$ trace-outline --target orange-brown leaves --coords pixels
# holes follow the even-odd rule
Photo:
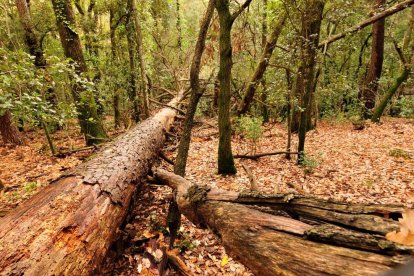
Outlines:
[[[386,235],[386,238],[391,241],[402,244],[414,246],[414,210],[408,210],[404,213],[403,214],[403,218],[399,219],[400,225],[400,230],[399,232],[395,231],[391,232]]]

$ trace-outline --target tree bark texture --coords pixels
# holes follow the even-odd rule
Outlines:
[[[147,79],[145,59],[144,55],[142,27],[140,21],[136,3],[136,0],[130,0],[131,14],[133,20],[136,40],[137,55],[140,67],[141,88],[142,92],[142,105],[143,111],[145,118],[149,117],[149,107],[148,90]]]
[[[218,13],[220,26],[219,37],[220,65],[218,76],[220,88],[218,98],[218,114],[219,136],[218,161],[218,174],[234,174],[237,172],[234,162],[231,145],[231,130],[230,111],[231,89],[232,50],[231,36],[231,32],[233,21],[229,8],[229,0],[215,0],[215,6]]]
[[[16,126],[14,125],[11,112],[8,110],[6,110],[3,115],[0,116],[0,132],[4,143],[10,143],[16,145],[23,145],[24,143]]]
[[[302,61],[297,78],[296,87],[296,95],[301,98],[301,111],[299,117],[300,119],[298,133],[299,140],[298,145],[298,153],[299,151],[298,162],[300,163],[304,154],[305,138],[308,128],[309,116],[311,116],[312,101],[314,92],[315,70],[317,54],[317,46],[319,41],[319,37],[323,11],[324,7],[324,0],[310,0],[306,2],[307,4],[307,12],[303,14],[302,23],[302,32],[301,55]],[[294,131],[293,125],[291,130]],[[293,123],[296,120],[292,120]]]
[[[113,143],[106,146],[94,157],[58,179],[51,182],[49,186],[0,219],[0,271],[6,275],[89,275],[99,273],[100,266],[111,244],[117,237],[119,229],[125,218],[134,195],[141,182],[145,178],[165,139],[165,133],[171,125],[176,114],[176,110],[171,108],[164,108],[159,113],[143,122],[130,131],[116,139]],[[176,97],[168,104],[174,107],[178,105],[180,98]]]
[[[177,175],[158,169],[155,174],[160,182],[178,190],[177,203],[184,215],[194,223],[201,226],[207,226],[220,237],[224,246],[233,257],[238,259],[257,275],[374,275],[406,262],[412,257],[414,247],[408,247],[391,242],[384,238],[384,234],[399,227],[395,219],[401,216],[403,206],[385,205],[361,205],[322,200],[314,197],[289,194],[265,195],[255,192],[240,193],[194,185]]]
[[[410,74],[412,67],[414,64],[414,56],[412,52],[407,56],[410,61],[406,61],[407,57],[404,56],[405,50],[409,47],[412,37],[412,33],[414,26],[414,8],[411,8],[411,16],[406,29],[403,40],[403,44],[401,50],[401,65],[400,72],[398,76],[395,80],[393,84],[388,89],[383,97],[380,101],[378,105],[374,108],[372,117],[371,121],[375,122],[379,122],[381,117],[383,114],[385,109],[392,98],[397,92],[400,86],[405,82],[406,82]]]
[[[280,16],[278,21],[275,25],[273,30],[268,40],[266,41],[260,61],[256,68],[254,73],[243,94],[242,99],[239,104],[237,112],[239,116],[247,113],[252,102],[256,91],[258,86],[262,80],[266,70],[280,34],[283,28],[286,17],[285,13]]]
[[[362,87],[360,87],[359,95],[360,99],[364,102],[365,110],[364,114],[369,114],[370,110],[374,108],[377,95],[378,87],[378,82],[381,76],[384,54],[385,23],[385,18],[384,18],[375,22],[372,27],[372,41],[370,62],[368,66],[368,70],[366,78],[362,81]],[[374,10],[380,8],[385,4],[385,0],[374,0]]]
[[[75,17],[73,12],[72,3],[70,0],[52,0],[53,7],[55,14],[61,43],[66,57],[72,59],[75,65],[75,71],[77,75],[87,72],[87,66],[85,62],[79,37],[75,29]],[[85,136],[86,144],[89,145],[103,143],[106,137],[107,137],[100,118],[99,118],[96,104],[93,93],[91,91],[87,91],[79,84],[75,81],[72,87],[72,95],[77,105],[78,113],[79,113],[78,117],[82,131]]]
[[[38,40],[35,34],[34,29],[29,11],[28,4],[26,0],[16,0],[16,4],[20,19],[22,25],[25,33],[25,38],[27,46],[28,46],[30,55],[35,57],[34,65],[39,68],[44,68],[46,65],[46,60],[44,59],[43,52],[41,48]]]
[[[186,167],[191,138],[191,134],[194,118],[198,103],[206,88],[201,88],[200,85],[199,75],[201,66],[201,60],[205,47],[205,42],[208,30],[214,11],[214,0],[210,0],[207,7],[205,14],[201,22],[200,29],[191,66],[190,71],[190,84],[191,88],[190,103],[187,109],[184,123],[184,127],[179,146],[174,168],[174,172],[179,175],[184,176]]]
[[[140,118],[140,112],[139,101],[138,97],[136,79],[137,79],[136,66],[136,60],[135,55],[133,50],[134,46],[133,33],[133,24],[129,18],[127,21],[127,35],[126,33],[127,39],[128,51],[129,61],[130,85],[128,91],[128,95],[129,99],[132,104],[133,110],[132,117],[135,122],[139,122]]]

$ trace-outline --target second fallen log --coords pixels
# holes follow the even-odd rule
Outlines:
[[[237,258],[257,275],[374,275],[409,261],[414,251],[414,248],[397,244],[385,239],[383,233],[398,228],[398,224],[393,218],[399,218],[404,209],[400,206],[386,205],[362,205],[328,201],[314,197],[289,194],[281,195],[262,195],[256,192],[242,193],[221,190],[192,184],[180,176],[158,169],[155,173],[156,178],[161,182],[177,190],[177,202],[182,213],[195,224],[208,227],[220,237],[223,244],[233,257]],[[356,220],[349,219],[352,215]]]

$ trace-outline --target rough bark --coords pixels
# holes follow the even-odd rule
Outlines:
[[[12,115],[10,111],[6,110],[3,115],[0,116],[0,132],[4,143],[10,143],[16,145],[20,145],[24,144],[24,142],[20,135],[20,134],[17,128],[14,124],[12,119]]]
[[[128,16],[127,25],[126,23],[127,33],[126,32],[127,39],[128,51],[129,63],[130,85],[128,91],[128,95],[129,99],[132,104],[133,108],[132,117],[135,122],[139,122],[140,118],[140,114],[139,101],[138,97],[136,79],[137,79],[135,55],[133,50],[134,46],[133,33],[133,25]]]
[[[384,18],[375,22],[372,27],[372,41],[370,62],[368,66],[368,70],[366,78],[364,79],[360,88],[359,94],[359,98],[364,102],[365,108],[364,113],[366,118],[368,113],[369,114],[374,107],[378,89],[378,82],[381,76],[384,54],[385,23],[385,18]],[[385,4],[385,0],[375,0],[373,4],[373,9],[378,9]]]
[[[115,20],[115,14],[116,14],[115,10],[112,6],[109,11],[110,15],[109,19],[110,29],[111,54],[112,62],[113,66],[116,66],[117,54],[116,47],[117,49],[116,40],[116,29],[118,25],[116,21]],[[120,99],[119,89],[115,89],[113,97],[114,120],[114,126],[117,130],[121,125]]]
[[[207,226],[220,236],[222,243],[233,257],[237,258],[257,275],[375,275],[407,261],[411,258],[414,248],[396,244],[385,239],[383,233],[397,228],[395,219],[401,216],[403,206],[383,205],[361,205],[328,201],[312,197],[289,194],[270,195],[266,196],[256,192],[240,193],[194,185],[181,177],[158,169],[155,174],[159,181],[178,190],[177,202],[184,215],[194,223],[201,226]],[[342,218],[342,214],[356,219]]]
[[[280,17],[273,30],[268,40],[266,41],[260,61],[257,66],[254,73],[243,94],[242,99],[239,104],[237,112],[239,116],[247,113],[252,102],[256,91],[258,86],[262,80],[263,77],[268,66],[274,49],[285,22],[286,18],[286,14],[284,12]]]
[[[301,54],[302,62],[299,69],[299,74],[297,78],[296,89],[296,95],[300,95],[302,99],[301,102],[301,108],[298,135],[299,139],[298,146],[298,163],[301,163],[303,159],[306,133],[308,129],[309,116],[311,116],[312,98],[314,98],[314,81],[317,52],[317,46],[319,41],[319,37],[323,11],[324,7],[324,0],[310,0],[306,2],[307,4],[307,12],[303,14],[302,23],[302,35]],[[291,131],[294,131],[293,126]]]
[[[143,113],[146,119],[149,115],[149,106],[148,89],[147,80],[146,67],[144,55],[143,42],[142,26],[141,25],[137,8],[136,4],[136,0],[129,0],[131,9],[131,14],[134,26],[136,41],[137,56],[138,58],[140,69],[141,90],[142,92],[142,103]]]
[[[201,66],[201,60],[205,47],[205,42],[208,30],[214,11],[214,0],[210,0],[207,7],[204,17],[201,22],[200,29],[191,66],[190,71],[190,88],[191,86],[190,104],[188,105],[184,122],[184,126],[183,133],[181,137],[176,160],[174,168],[174,172],[179,175],[184,176],[187,162],[188,152],[190,144],[192,127],[193,127],[194,117],[198,103],[206,88],[201,88],[200,85],[199,74]]]
[[[119,229],[125,218],[137,187],[146,176],[165,139],[165,133],[171,125],[176,114],[175,110],[171,108],[164,108],[159,113],[143,122],[130,131],[118,138],[111,144],[105,147],[93,158],[77,167],[56,180],[51,182],[50,185],[4,217],[0,219],[0,271],[6,275],[89,275],[99,273],[99,267],[111,244],[117,237]],[[181,99],[177,97],[170,102],[170,106],[176,106]]]
[[[73,12],[72,3],[70,0],[52,0],[53,7],[55,14],[60,38],[65,56],[73,61],[75,65],[75,71],[79,76],[87,72],[87,66],[85,62],[79,37],[75,30],[75,17]],[[93,93],[90,91],[86,91],[80,84],[76,82],[72,85],[72,94],[77,106],[78,112],[79,113],[78,117],[82,131],[85,136],[86,144],[88,145],[103,143],[107,137],[100,118],[99,118],[96,104]]]
[[[230,13],[229,4],[229,0],[215,0],[215,7],[218,13],[220,27],[219,38],[220,60],[220,67],[218,75],[220,90],[218,97],[218,109],[219,131],[218,167],[218,174],[235,174],[237,171],[234,162],[231,146],[231,132],[230,111],[231,89],[232,52],[231,33],[233,24],[237,17],[248,7],[252,0],[246,0],[238,10],[232,14]]]
[[[397,92],[399,88],[408,78],[411,72],[412,67],[414,64],[414,57],[413,53],[410,53],[411,57],[409,57],[410,61],[408,62],[406,61],[406,57],[404,56],[405,50],[409,47],[412,36],[412,32],[414,27],[414,8],[411,8],[411,17],[409,21],[404,35],[402,48],[397,51],[400,51],[401,65],[400,72],[398,76],[395,80],[391,87],[389,87],[385,94],[379,103],[375,108],[371,119],[372,122],[379,122],[382,115],[385,109],[392,98]]]
[[[44,68],[46,65],[46,61],[43,55],[43,52],[41,48],[38,40],[35,34],[29,11],[28,4],[26,0],[15,0],[20,19],[22,25],[24,30],[26,43],[29,49],[29,54],[35,57],[34,63],[36,67],[40,68]]]

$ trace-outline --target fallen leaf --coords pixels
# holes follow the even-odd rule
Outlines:
[[[399,219],[400,227],[400,232],[394,231],[386,234],[386,239],[401,244],[414,246],[414,210],[407,210],[402,214],[403,218]]]
[[[227,255],[225,255],[221,261],[221,266],[226,266],[228,264],[229,260]]]

